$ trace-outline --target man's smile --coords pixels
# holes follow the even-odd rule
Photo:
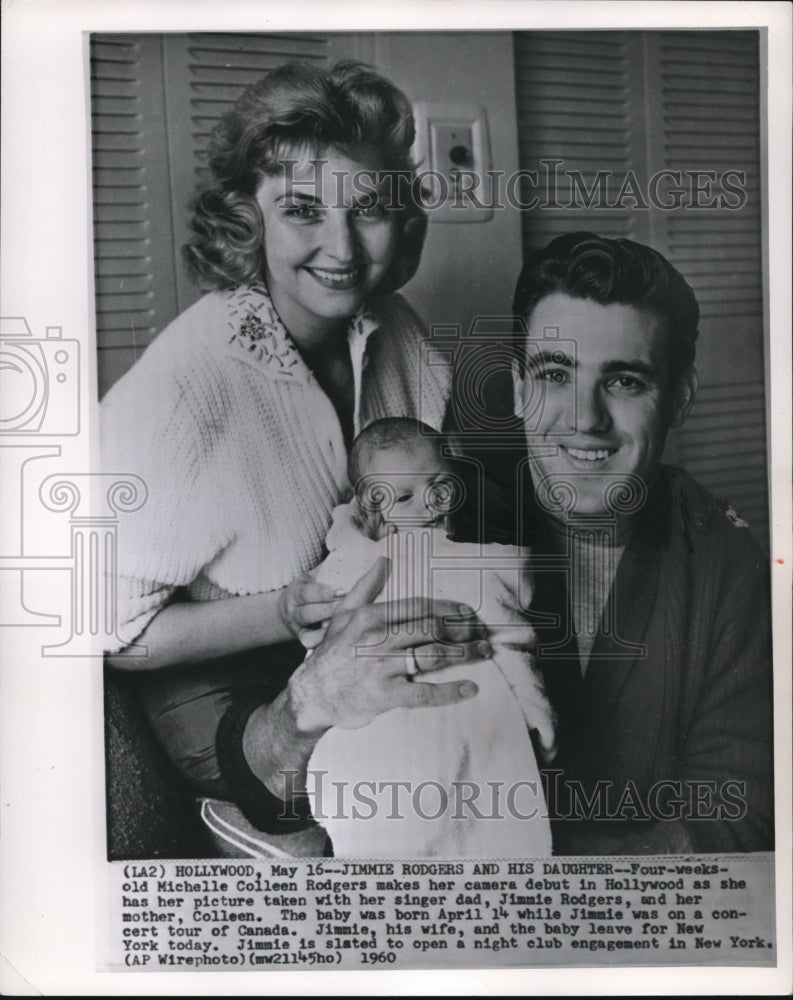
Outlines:
[[[562,451],[564,451],[568,456],[577,461],[582,461],[590,463],[606,460],[616,453],[618,449],[613,447],[607,448],[603,447],[595,448],[577,448],[569,446],[560,446]]]

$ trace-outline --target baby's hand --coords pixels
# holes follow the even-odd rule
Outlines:
[[[306,648],[312,649],[322,641],[329,621],[345,593],[324,584],[317,583],[311,573],[307,572],[298,577],[288,586],[281,591],[278,601],[279,615],[286,626]]]

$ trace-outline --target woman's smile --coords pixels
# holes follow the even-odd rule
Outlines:
[[[340,269],[308,267],[304,269],[325,287],[340,290],[348,290],[357,286],[363,275],[363,269],[356,267]]]

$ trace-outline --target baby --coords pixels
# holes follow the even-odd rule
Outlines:
[[[308,788],[315,817],[329,833],[335,856],[363,858],[454,857],[531,857],[551,854],[550,833],[531,732],[547,760],[555,752],[552,712],[544,694],[533,654],[536,638],[522,611],[529,599],[525,551],[511,546],[454,543],[446,537],[445,516],[462,500],[461,483],[452,471],[445,439],[418,421],[392,417],[370,425],[354,440],[349,459],[349,478],[355,485],[355,499],[335,509],[327,539],[328,557],[315,572],[317,580],[345,591],[383,554],[391,558],[391,575],[378,601],[415,597],[447,598],[470,605],[488,628],[493,659],[422,674],[415,654],[406,658],[405,671],[417,684],[473,679],[480,691],[473,699],[441,708],[393,709],[359,729],[332,728],[319,741],[310,760]],[[416,647],[432,641],[432,636],[416,636]]]

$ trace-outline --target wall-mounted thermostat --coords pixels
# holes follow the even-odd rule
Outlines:
[[[490,151],[486,111],[479,105],[417,102],[414,107],[416,123],[416,142],[414,148],[425,206],[431,222],[485,222],[493,217],[493,179],[490,173]]]

